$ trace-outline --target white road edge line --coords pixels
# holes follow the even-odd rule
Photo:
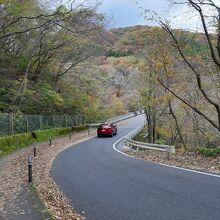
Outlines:
[[[158,165],[167,167],[181,170],[195,173],[209,176],[220,178],[220,175],[219,175],[208,173],[203,172],[189,169],[185,168],[178,167],[170,165],[159,163],[149,161],[151,162],[149,163],[153,163]],[[113,144],[113,149],[119,153],[125,156],[136,159],[142,160],[146,162],[146,160],[134,157],[127,154],[117,149],[116,146],[120,141],[124,139],[127,135],[133,131],[133,130],[130,132],[129,133],[118,140]]]
[[[113,149],[119,153],[125,156],[132,158],[134,158],[134,157],[127,154],[117,149],[116,146],[119,142],[125,138],[127,136],[125,136],[116,141],[113,145]]]

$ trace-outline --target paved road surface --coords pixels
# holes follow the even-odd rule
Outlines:
[[[85,212],[84,216],[89,220],[170,220],[220,220],[220,178],[198,174],[186,171],[163,166],[124,156],[113,149],[112,144],[138,126],[143,122],[143,116],[139,116],[129,120],[129,123],[119,128],[118,135],[112,138],[94,138],[85,142],[76,145],[66,150],[60,154],[54,162],[52,169],[52,176],[65,194],[79,213]]]

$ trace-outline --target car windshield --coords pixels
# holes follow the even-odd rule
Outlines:
[[[110,127],[110,124],[101,124],[100,123],[99,128]]]

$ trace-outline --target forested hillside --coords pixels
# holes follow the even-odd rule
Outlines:
[[[122,79],[116,67],[114,71],[105,70],[105,64],[112,62],[111,67],[114,68],[115,61],[108,61],[108,57],[112,47],[117,41],[117,37],[113,32],[105,30],[104,25],[105,21],[103,15],[97,13],[96,6],[92,7],[86,7],[73,2],[71,6],[56,5],[56,9],[52,9],[40,1],[33,0],[29,1],[24,0],[20,1],[1,1],[1,11],[0,20],[1,24],[0,45],[1,50],[0,59],[0,78],[0,110],[2,113],[29,114],[75,114],[82,113],[87,117],[92,118],[96,120],[127,112],[129,101],[127,96],[121,99],[122,93],[129,92],[130,88],[123,92],[120,84],[126,85],[129,80]]]
[[[80,84],[83,79],[80,77],[88,75],[82,72],[76,73],[73,69],[93,57],[98,56],[104,52],[102,46],[97,39],[100,31],[103,31],[103,16],[97,13],[94,8],[82,7],[73,4],[70,8],[60,5],[55,9],[51,9],[40,4],[40,1],[1,1],[0,14],[0,25],[1,29],[0,40],[0,46],[1,50],[0,59],[1,70],[0,101],[0,112],[20,112],[28,114],[62,114],[67,113],[72,114],[81,112],[87,114],[89,110],[84,107],[91,103],[91,108],[95,108],[91,101],[93,98],[92,92],[94,88],[89,85],[94,83],[89,76],[86,83],[84,80],[84,85]],[[64,79],[71,69],[74,74],[74,80]],[[93,87],[97,88],[95,84]]]
[[[213,147],[219,145],[219,125],[218,121],[219,87],[219,68],[212,60],[206,35],[202,33],[187,32],[182,30],[172,30],[172,35],[168,34],[166,28],[141,26],[136,26],[123,29],[115,29],[111,32],[118,38],[111,50],[108,60],[109,68],[111,67],[118,70],[117,73],[123,73],[124,76],[133,78],[126,83],[131,93],[129,100],[129,107],[145,106],[148,125],[148,141],[153,142],[174,144],[186,148],[190,146],[208,146]],[[213,45],[217,44],[216,35],[211,34]],[[127,89],[121,83],[124,92]],[[130,92],[126,92],[126,96]]]
[[[87,7],[73,3],[70,7],[56,5],[56,8],[45,6],[42,1],[32,0],[11,1],[2,0],[0,6],[0,113],[51,114],[76,114],[81,113],[90,118],[97,120],[145,107],[148,125],[148,142],[164,142],[184,147],[191,146],[219,146],[220,117],[219,98],[219,56],[220,52],[219,37],[215,34],[194,33],[181,30],[171,30],[168,25],[161,23],[161,27],[138,26],[108,30],[104,29],[105,19],[103,15],[98,13],[95,7]]]

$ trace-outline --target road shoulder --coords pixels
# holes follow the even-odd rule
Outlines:
[[[68,136],[54,140],[51,147],[48,142],[37,144],[37,156],[33,158],[33,180],[32,187],[29,186],[28,181],[27,160],[28,156],[33,156],[33,146],[23,149],[5,157],[0,159],[0,198],[1,196],[0,205],[0,219],[11,220],[9,219],[20,220],[28,219],[32,220],[53,219],[52,215],[57,219],[82,219],[84,218],[77,214],[71,206],[68,201],[56,185],[50,175],[50,169],[53,161],[60,152],[77,143],[84,141],[94,136],[94,130],[88,137],[88,131],[73,134],[71,141]],[[45,204],[47,208],[45,208],[43,204]],[[43,203],[39,202],[43,200]]]
[[[125,153],[130,156],[150,162],[153,162],[159,164],[163,164],[168,166],[187,169],[192,170],[209,174],[215,174],[220,175],[220,157],[210,157],[208,158],[201,155],[196,152],[178,152],[168,157],[166,152],[162,152],[150,150],[142,150],[138,151],[130,150],[126,150]]]

